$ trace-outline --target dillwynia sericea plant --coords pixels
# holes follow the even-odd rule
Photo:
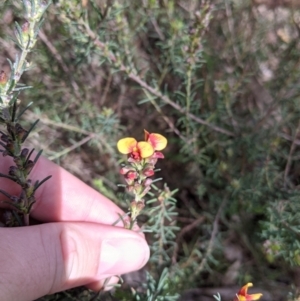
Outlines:
[[[145,206],[144,196],[150,191],[153,180],[151,178],[155,173],[155,166],[158,160],[164,158],[164,156],[161,151],[167,146],[167,139],[160,134],[154,133],[150,133],[144,129],[145,137],[145,141],[138,141],[134,138],[128,137],[118,140],[117,146],[120,153],[127,155],[127,163],[121,168],[120,172],[124,177],[127,184],[126,188],[129,193],[133,195],[133,199],[130,203],[129,211],[130,215],[130,220],[128,223],[123,219],[124,224],[126,228],[132,229],[138,216]]]
[[[21,191],[19,195],[12,195],[1,189],[0,193],[5,196],[8,200],[0,201],[0,207],[9,208],[3,215],[3,221],[5,226],[24,226],[29,225],[29,215],[32,207],[35,202],[35,192],[51,175],[40,181],[32,182],[29,175],[42,152],[39,152],[33,160],[31,158],[35,150],[21,147],[38,121],[35,121],[27,131],[20,123],[20,119],[24,112],[28,109],[29,105],[20,111],[18,97],[20,92],[28,87],[19,82],[22,74],[30,68],[30,64],[26,58],[36,44],[38,32],[42,21],[42,17],[50,2],[46,3],[36,0],[23,0],[24,10],[24,21],[22,25],[16,24],[15,34],[16,38],[15,42],[20,49],[20,53],[16,58],[14,62],[9,61],[11,69],[10,75],[7,75],[4,70],[0,72],[0,125],[4,127],[0,131],[0,142],[2,155],[12,157],[14,164],[10,166],[7,174],[0,174],[0,176],[8,179],[20,185]]]
[[[167,143],[167,139],[160,134],[154,133],[150,133],[144,129],[145,136],[145,140],[138,142],[135,138],[127,137],[119,140],[117,144],[118,150],[123,154],[127,155],[127,162],[120,170],[120,172],[124,177],[127,184],[127,191],[135,197],[130,203],[129,209],[130,219],[128,223],[123,217],[124,226],[129,229],[133,228],[136,222],[137,217],[145,206],[144,196],[150,191],[153,181],[151,178],[155,173],[155,166],[158,160],[164,158],[164,156],[160,151],[166,147]],[[238,292],[232,301],[253,301],[258,300],[262,297],[262,293],[248,294],[248,288],[254,285],[251,283],[246,283]],[[220,295],[214,296],[216,300],[221,301]]]

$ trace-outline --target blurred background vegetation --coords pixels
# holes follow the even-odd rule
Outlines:
[[[165,201],[146,212],[143,222],[148,221],[154,233],[147,235],[154,255],[144,270],[124,277],[125,283],[111,295],[94,296],[94,300],[214,300],[212,295],[220,292],[223,301],[232,299],[240,286],[251,281],[264,296],[262,300],[298,300],[300,283],[300,204],[299,200],[300,164],[300,1],[282,1],[218,0],[212,1],[180,0],[54,0],[46,14],[35,52],[31,54],[32,69],[23,76],[23,82],[33,87],[21,94],[22,104],[35,103],[25,117],[25,123],[38,118],[40,122],[30,139],[31,146],[44,150],[45,155],[106,195],[126,210],[122,189],[117,186],[121,179],[118,174],[120,156],[116,150],[116,142],[121,137],[130,136],[142,139],[142,129],[163,134],[169,141],[164,160],[159,163],[162,179],[159,193]],[[8,36],[13,36],[15,21],[23,23],[22,1],[7,0],[0,3],[0,67],[9,74],[9,65],[5,58],[14,59],[19,50]],[[39,300],[90,300],[94,294],[82,288],[46,297]]]

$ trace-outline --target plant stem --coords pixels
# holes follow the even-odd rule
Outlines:
[[[127,76],[142,87],[153,95],[163,100],[167,104],[171,106],[182,114],[186,114],[190,118],[198,123],[206,126],[217,132],[230,136],[234,136],[236,135],[232,132],[212,124],[193,114],[188,112],[183,108],[179,105],[173,101],[166,95],[165,95],[157,89],[147,84],[140,76],[133,73],[121,62],[118,59],[108,48],[108,45],[102,42],[98,39],[96,35],[90,28],[86,22],[85,23],[82,19],[77,22],[84,27],[87,35],[93,40],[94,44],[98,47],[103,51],[103,55],[107,58],[121,71],[125,72]]]
[[[25,214],[24,215],[24,224],[25,226],[29,226],[29,214],[27,213]]]

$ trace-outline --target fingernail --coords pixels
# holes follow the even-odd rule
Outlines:
[[[141,239],[135,238],[117,238],[113,239],[108,239],[103,241],[101,245],[100,258],[98,273],[99,276],[106,274],[113,275],[117,275],[127,273],[142,268],[146,263],[149,257],[149,248],[145,241]]]

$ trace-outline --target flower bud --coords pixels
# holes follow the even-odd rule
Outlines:
[[[26,159],[27,156],[29,152],[29,149],[28,148],[24,148],[24,150],[23,148],[20,155],[22,159]]]
[[[154,174],[154,170],[151,168],[148,168],[144,169],[142,173],[143,173],[144,176],[149,177],[153,176]]]
[[[29,197],[33,194],[35,187],[33,183],[32,185],[32,181],[31,179],[27,179],[25,183],[22,184],[24,189],[26,190],[26,194],[28,198]]]
[[[13,160],[17,166],[22,166],[23,162],[23,160],[19,157],[15,157]]]
[[[130,170],[132,171],[127,172],[127,174],[125,176],[126,179],[133,180],[137,178],[138,174],[136,171]]]
[[[163,153],[158,151],[156,151],[152,156],[152,158],[161,159],[165,158],[164,157]]]
[[[18,176],[19,172],[19,171],[18,167],[14,166],[10,166],[9,169],[9,173],[8,171],[9,175],[14,176]]]
[[[134,190],[134,185],[128,185],[126,188],[129,193],[132,193]]]
[[[6,84],[8,81],[8,79],[6,73],[2,70],[0,73],[0,88],[3,88]]]
[[[34,166],[36,164],[31,160],[29,160],[26,165],[25,168],[26,173],[29,174]]]
[[[25,137],[26,137],[27,133],[27,132],[21,125],[17,123],[15,127],[16,131],[16,134],[17,138],[23,142]]]
[[[20,197],[16,196],[11,196],[10,199],[15,205],[19,205],[19,206],[24,204],[24,202],[22,198],[22,194]]]
[[[22,27],[22,33],[24,34],[28,34],[29,32],[29,22],[27,21],[22,25],[21,29]]]
[[[148,163],[152,164],[154,167],[157,162],[159,160],[156,158],[149,157],[151,158],[147,158]]]
[[[140,194],[143,190],[143,186],[141,184],[137,184],[137,182],[133,187],[133,193],[137,195],[141,195]]]
[[[151,185],[153,181],[152,179],[148,178],[143,182],[143,185],[147,187]]]
[[[120,170],[120,174],[124,175],[130,171],[131,170],[133,170],[129,168],[125,166],[126,167],[122,167]]]
[[[15,32],[16,37],[19,43],[22,48],[26,48],[28,47],[29,37],[29,30],[30,26],[29,22],[26,21],[21,27],[20,29],[18,24]],[[19,74],[17,75],[16,73],[16,77],[19,78]]]
[[[134,179],[130,179],[125,177],[125,180],[128,185],[129,186],[133,186],[135,182],[135,180]]]
[[[161,196],[157,196],[159,197],[157,198],[160,203],[164,202],[165,198],[163,195],[159,195]]]
[[[15,149],[14,143],[12,141],[8,141],[6,144],[6,152],[9,154],[13,154]]]
[[[145,206],[143,201],[132,201],[130,205],[130,209],[131,215],[132,220],[135,220],[136,218],[140,213]]]

